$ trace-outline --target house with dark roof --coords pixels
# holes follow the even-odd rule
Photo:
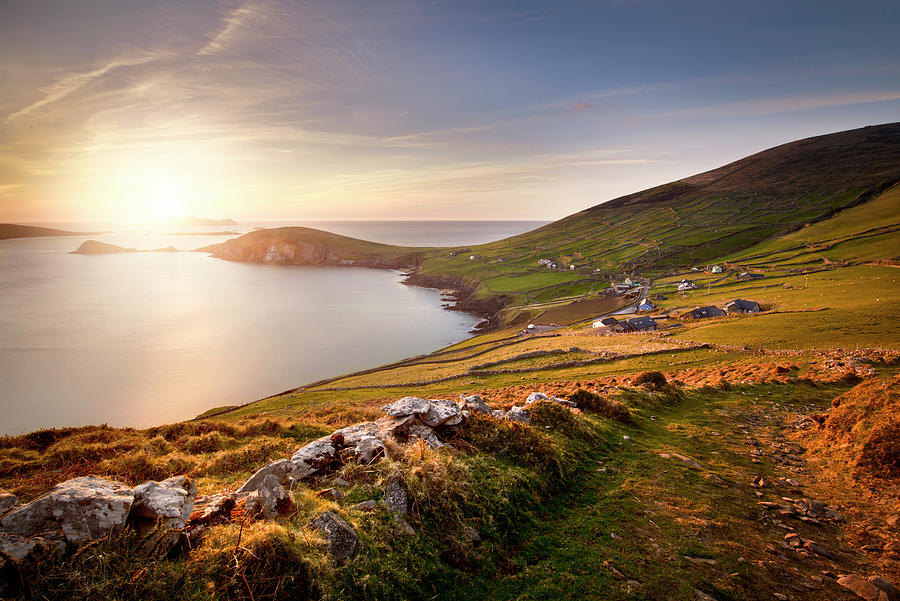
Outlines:
[[[746,272],[742,272],[736,276],[736,279],[746,281],[765,278],[765,274],[759,273]]]
[[[622,332],[629,331],[630,328],[626,322],[621,322],[614,317],[607,317],[597,322],[595,322],[595,326],[598,323],[606,327],[611,331],[618,332]]]
[[[657,330],[658,326],[657,322],[649,316],[643,317],[631,318],[625,321],[633,331],[642,331]]]
[[[684,318],[700,319],[712,317],[719,317],[727,315],[724,311],[714,306],[705,306],[696,308],[680,316]]]
[[[725,311],[730,314],[739,313],[755,313],[761,311],[759,304],[755,302],[741,299],[734,299],[725,304]]]

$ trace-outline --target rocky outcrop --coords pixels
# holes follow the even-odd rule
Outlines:
[[[101,254],[135,253],[140,251],[133,248],[126,248],[111,244],[100,242],[96,240],[87,240],[81,244],[77,250],[74,251],[70,254],[90,254],[88,255]]]
[[[898,598],[898,593],[895,587],[888,581],[882,578],[876,578],[868,580],[857,574],[852,574],[841,577],[837,580],[838,584],[848,589],[854,593],[859,597],[868,601],[896,601]]]
[[[514,406],[505,414],[504,419],[511,421],[519,422],[526,424],[530,424],[530,416],[526,410],[518,406]]]
[[[258,469],[236,492],[239,493],[248,493],[257,490],[263,482],[268,476],[277,476],[279,483],[292,474],[296,466],[291,460],[285,459],[281,459],[272,462]]]
[[[313,525],[322,535],[328,543],[331,555],[340,560],[347,559],[356,553],[358,542],[358,536],[351,526],[337,513],[330,511],[326,511],[320,517],[313,521]]]
[[[263,481],[257,491],[259,506],[264,517],[269,520],[273,520],[281,515],[285,515],[293,509],[293,501],[290,496],[281,485],[278,477],[270,474]]]
[[[44,533],[62,531],[69,542],[76,543],[97,539],[112,533],[121,531],[129,514],[134,497],[132,489],[122,484],[94,476],[88,476],[69,480],[55,486],[52,491],[6,514],[0,521],[0,528],[7,532],[27,537],[31,537]]]
[[[453,304],[447,307],[450,310],[472,313],[484,317],[485,320],[477,325],[474,331],[483,332],[490,331],[502,325],[502,321],[498,317],[499,312],[507,305],[510,299],[504,295],[490,296],[486,297],[477,295],[478,283],[467,280],[459,276],[427,274],[416,271],[408,274],[404,280],[404,284],[441,290],[450,290]]]
[[[414,249],[368,242],[309,228],[295,227],[280,228],[259,230],[225,242],[198,250],[210,252],[213,257],[234,261],[294,265],[349,266],[391,269],[407,269],[416,267],[422,261],[422,255]]]
[[[0,488],[0,516],[1,516],[14,507],[18,502],[18,498],[4,489]]]
[[[492,408],[483,400],[481,396],[476,394],[477,395],[463,396],[459,406],[464,416],[467,416],[467,413],[479,413],[487,415],[492,415]]]
[[[130,518],[139,534],[145,534],[157,526],[169,530],[179,530],[185,526],[194,506],[194,502],[197,494],[197,488],[193,481],[185,475],[170,477],[162,482],[149,481],[140,485],[134,489],[134,502],[132,506]]]

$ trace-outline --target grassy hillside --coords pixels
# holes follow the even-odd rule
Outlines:
[[[74,232],[63,230],[34,226],[11,224],[0,224],[0,240],[5,239],[37,237],[66,236],[81,236],[96,232]]]
[[[651,275],[725,259],[760,265],[792,259],[798,264],[849,257],[858,260],[890,259],[898,255],[893,243],[899,221],[896,190],[881,195],[900,180],[900,122],[811,138],[773,148],[711,171],[606,202],[524,234],[480,246],[438,248],[408,248],[367,242],[305,228],[285,228],[255,232],[216,247],[216,256],[241,260],[265,261],[268,247],[311,246],[320,250],[314,259],[276,256],[275,262],[309,261],[315,263],[402,267],[415,267],[420,277],[449,285],[462,285],[479,297],[504,297],[511,306],[526,307],[526,318],[566,301],[597,294],[607,286],[611,274],[632,273]]]
[[[425,272],[462,274],[482,281],[486,291],[519,294],[522,301],[531,300],[535,289],[565,288],[566,294],[589,291],[594,286],[592,269],[608,273],[660,271],[669,268],[705,264],[833,216],[852,207],[871,201],[900,179],[900,122],[816,137],[776,147],[706,173],[609,201],[522,235],[469,249],[461,255],[430,258],[422,268]],[[856,218],[845,216],[832,233],[828,227],[811,233],[812,238],[842,234],[842,229],[855,228],[867,215],[885,229],[879,232],[887,239],[899,220],[895,195],[870,210],[861,208]],[[538,265],[538,259],[549,258],[563,268],[576,265],[576,271],[554,272]],[[797,245],[804,239],[800,236],[785,243]],[[860,256],[878,255],[879,251],[865,251]]]

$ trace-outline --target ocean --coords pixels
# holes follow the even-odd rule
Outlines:
[[[209,227],[183,226],[162,231],[126,229],[105,224],[42,224],[80,231],[107,231],[89,236],[0,240],[0,434],[18,434],[42,428],[106,423],[115,426],[144,427],[188,419],[216,406],[241,404],[314,381],[432,351],[466,338],[478,317],[441,308],[440,292],[402,285],[400,272],[368,269],[262,265],[227,262],[199,253],[145,253],[94,255],[70,255],[86,238],[143,250],[173,246],[187,251],[234,237],[215,234],[226,230],[244,233],[260,226],[303,225],[379,242],[417,246],[471,245],[499,239],[537,228],[546,222],[344,222],[272,222]]]

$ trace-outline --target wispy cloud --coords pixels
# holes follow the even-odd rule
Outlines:
[[[252,23],[265,17],[260,5],[253,3],[247,3],[230,12],[224,21],[224,27],[215,35],[197,52],[197,56],[209,55],[223,50],[232,44],[242,30]]]
[[[127,55],[115,58],[105,64],[90,71],[71,74],[60,79],[49,87],[41,90],[44,96],[31,104],[9,115],[5,121],[10,122],[55,103],[93,82],[102,78],[112,71],[119,68],[145,64],[169,55],[170,52],[156,52],[142,53],[135,55]]]
[[[724,103],[717,105],[661,112],[643,115],[644,118],[680,118],[684,119],[716,117],[723,118],[765,115],[844,106],[900,100],[900,90],[883,92],[856,94],[840,94],[809,96],[785,96]]]

